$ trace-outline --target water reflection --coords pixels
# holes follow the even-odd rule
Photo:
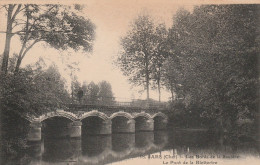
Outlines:
[[[113,134],[112,137],[112,149],[114,152],[118,152],[118,153],[127,151],[132,149],[133,147],[134,149],[135,141],[135,135],[133,134]]]
[[[36,164],[42,163],[47,164],[66,163],[70,163],[76,162],[84,164],[103,164],[111,162],[125,159],[138,156],[142,154],[161,150],[163,146],[168,142],[163,138],[157,137],[162,135],[165,136],[164,134],[155,133],[151,132],[140,132],[135,134],[114,134],[110,136],[94,135],[96,136],[85,135],[80,139],[49,139],[51,138],[45,139],[40,143],[31,147],[30,152],[35,154],[30,155],[33,159],[32,163]],[[162,139],[156,141],[156,145],[154,142],[154,139]]]
[[[126,160],[130,158],[140,157],[146,155],[148,159],[153,159],[155,154],[160,157],[167,151],[170,155],[175,155],[218,154],[232,155],[233,154],[246,154],[252,156],[259,156],[259,151],[255,144],[248,143],[236,145],[228,144],[221,144],[217,141],[210,139],[208,133],[204,131],[175,131],[173,132],[160,131],[156,132],[140,132],[133,134],[125,134],[101,135],[89,136],[91,135],[85,135],[80,139],[72,139],[68,138],[60,139],[45,139],[40,143],[33,143],[29,145],[30,147],[25,155],[20,159],[26,160],[26,164],[99,164],[103,164]],[[21,163],[21,160],[17,161]]]
[[[111,136],[83,136],[82,139],[82,155],[86,157],[98,157],[98,156],[103,154],[107,151],[111,149]]]
[[[204,154],[211,155],[227,155],[225,156],[234,155],[246,155],[255,156],[259,157],[259,148],[258,143],[253,141],[244,143],[240,142],[237,142],[235,138],[229,138],[225,141],[218,139],[212,135],[205,131],[189,131],[181,130],[183,131],[178,131],[170,132],[168,136],[169,139],[168,144],[166,149],[171,149],[173,153],[174,152],[179,155],[206,155]]]
[[[154,144],[157,145],[157,146],[162,148],[167,144],[168,140],[168,132],[166,131],[158,131],[154,132]]]

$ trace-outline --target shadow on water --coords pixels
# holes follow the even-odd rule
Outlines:
[[[260,151],[259,148],[259,144],[255,141],[241,142],[237,141],[237,138],[226,135],[223,137],[219,137],[214,134],[202,130],[198,131],[194,130],[176,130],[172,132],[168,132],[168,138],[170,139],[166,148],[169,149],[174,149],[179,152],[177,153],[180,154],[188,154],[186,153],[193,154],[219,154],[224,155],[222,154],[230,155],[234,154],[238,155],[242,155],[259,156]]]
[[[136,140],[135,143],[136,148],[144,148],[148,147],[152,145],[154,141],[154,133],[152,132],[136,132],[135,137]]]
[[[42,156],[42,161],[49,162],[58,162],[63,161],[70,160],[76,157],[78,157],[81,152],[81,140],[79,139],[67,139],[63,138],[65,139],[47,139],[42,142],[44,146],[42,147],[45,147],[41,150],[43,151]]]
[[[83,136],[81,140],[82,140],[82,155],[88,157],[93,157],[97,156],[101,154],[105,151],[111,148],[111,136],[99,135],[101,136],[96,135],[94,136],[88,135],[90,136]]]
[[[215,140],[212,135],[205,131],[198,131],[177,130],[170,132],[165,131],[145,132],[138,132],[134,134],[121,133],[109,135],[83,135],[81,139],[64,138],[60,139],[44,138],[41,142],[28,144],[28,148],[22,157],[15,159],[16,164],[58,164],[56,163],[65,164],[70,163],[87,164],[105,164],[119,161],[123,161],[126,159],[147,155],[160,152],[167,150],[171,150],[179,154],[200,154],[204,153],[211,154],[233,154],[248,153],[246,155],[259,156],[259,151],[255,143],[227,143],[233,140],[228,139],[228,142],[222,141],[216,138]]]
[[[112,137],[112,150],[115,152],[123,152],[127,150],[131,150],[134,147],[135,143],[135,135],[133,134],[113,134]]]

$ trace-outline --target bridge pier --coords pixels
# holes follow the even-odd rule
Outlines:
[[[81,130],[82,122],[80,121],[73,121],[73,122],[69,124],[69,136],[72,138],[81,138]]]
[[[103,120],[101,127],[100,134],[111,134],[112,132],[112,121],[108,119],[109,120]]]
[[[126,132],[133,133],[135,132],[135,120],[134,119],[130,119],[129,121],[128,119],[127,126],[128,126]]]
[[[150,120],[147,120],[145,124],[147,132],[148,131],[154,131],[154,120],[152,119],[148,119]]]
[[[42,126],[41,122],[32,122],[31,124],[30,122],[30,127],[29,132],[27,136],[27,140],[30,141],[40,141],[41,139],[41,126]]]

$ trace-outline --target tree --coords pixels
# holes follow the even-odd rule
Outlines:
[[[24,5],[20,5],[19,4],[12,17],[12,13],[16,5],[10,5],[6,7],[8,12],[7,20],[6,43],[2,67],[2,70],[5,74],[7,71],[11,37],[18,34],[22,43],[22,46],[19,52],[15,70],[16,74],[18,72],[22,61],[25,56],[30,49],[36,44],[40,42],[43,42],[54,48],[64,50],[70,48],[77,50],[82,49],[85,51],[91,51],[93,44],[92,42],[94,38],[94,26],[90,20],[83,17],[76,13],[71,6],[57,5],[34,5],[28,4]],[[15,28],[20,28],[15,32],[11,32]],[[82,8],[76,6],[75,9],[78,10]],[[15,19],[19,13],[19,19]]]
[[[141,15],[135,20],[131,26],[131,30],[127,34],[126,36],[121,39],[121,43],[123,50],[117,60],[117,63],[125,75],[129,77],[129,81],[133,84],[139,86],[144,85],[147,92],[147,100],[149,100],[149,88],[151,76],[151,60],[154,53],[155,45],[154,39],[154,35],[155,27],[150,16],[146,15]]]
[[[172,43],[172,56],[173,64],[178,64],[170,66],[183,73],[180,77],[175,79],[175,82],[182,85],[184,95],[190,96],[190,105],[196,105],[200,107],[202,116],[206,116],[219,122],[222,128],[232,131],[236,127],[236,123],[242,116],[253,119],[257,110],[257,106],[258,98],[256,90],[258,82],[257,67],[257,62],[259,50],[257,38],[258,34],[257,29],[257,5],[209,5],[205,6],[195,7],[193,14],[186,11],[179,11],[175,18],[175,22],[171,30],[173,32],[172,39],[176,41]]]
[[[155,32],[154,38],[155,48],[154,53],[151,60],[151,78],[155,83],[155,85],[153,87],[158,89],[159,97],[159,103],[161,100],[161,86],[162,70],[162,66],[169,53],[168,51],[169,49],[167,37],[168,37],[168,31],[166,28],[165,24],[159,24],[156,28],[154,34]]]
[[[21,152],[28,148],[26,144],[26,140],[27,134],[25,133],[29,131],[29,121],[28,121],[21,117],[21,115],[33,115],[38,116],[50,111],[54,111],[58,108],[65,108],[64,104],[66,104],[70,102],[69,94],[65,88],[65,80],[61,77],[59,72],[57,66],[53,65],[46,69],[42,68],[42,61],[38,61],[35,65],[26,67],[21,69],[19,73],[14,76],[10,74],[6,74],[6,76],[0,76],[0,108],[1,146],[1,150],[5,152],[0,154],[11,154],[6,156],[8,157],[16,155],[16,151]],[[10,63],[9,67],[14,67],[10,70],[13,70],[15,66]]]
[[[33,83],[38,86],[36,88],[41,92],[38,92],[42,95],[44,95],[37,99],[39,99],[43,105],[46,104],[45,106],[48,106],[48,104],[54,107],[63,107],[63,104],[68,103],[70,99],[69,98],[69,94],[67,90],[66,89],[65,83],[66,83],[65,79],[60,75],[58,68],[55,64],[50,65],[46,70],[41,70],[37,73],[35,74]],[[37,88],[42,88],[40,89]]]
[[[88,84],[88,89],[89,93],[88,94],[88,98],[87,102],[91,104],[96,104],[98,101],[99,95],[98,97],[99,90],[99,86],[94,83],[95,82],[90,82],[89,86]]]
[[[12,33],[12,31],[14,27],[13,25],[15,22],[16,17],[19,12],[21,12],[22,8],[21,10],[22,5],[21,4],[17,5],[9,4],[10,5],[6,5],[2,6],[7,10],[7,25],[6,30],[5,45],[3,55],[1,71],[4,74],[8,73],[7,72],[9,56],[11,40],[12,36],[13,38],[14,33]]]
[[[57,108],[62,108],[64,103],[68,103],[70,99],[69,100],[69,95],[65,87],[65,80],[61,76],[56,66],[52,64],[47,70],[43,70],[39,67],[28,66],[19,73],[14,77],[8,74],[5,78],[1,78],[1,96],[0,100],[1,100],[2,111],[14,111],[21,114],[25,114],[29,113],[31,114],[38,115],[43,113],[47,111],[50,111]]]
[[[106,81],[103,81],[98,84],[99,88],[99,95],[98,93],[99,99],[103,105],[109,105],[113,104],[114,100],[112,89],[111,85],[110,83]]]

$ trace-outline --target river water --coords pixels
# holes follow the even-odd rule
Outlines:
[[[18,158],[9,161],[5,164],[20,164],[45,165],[49,164],[58,165],[65,165],[84,164],[89,165],[96,164],[157,164],[229,164],[243,164],[247,163],[254,164],[259,164],[259,145],[250,141],[239,143],[235,142],[230,139],[224,138],[219,139],[205,131],[201,130],[175,130],[173,131],[141,132],[133,134],[114,134],[105,136],[97,135],[83,135],[81,139],[71,139],[67,138],[63,139],[51,139],[43,138],[42,142],[28,144],[28,149],[19,154]]]

